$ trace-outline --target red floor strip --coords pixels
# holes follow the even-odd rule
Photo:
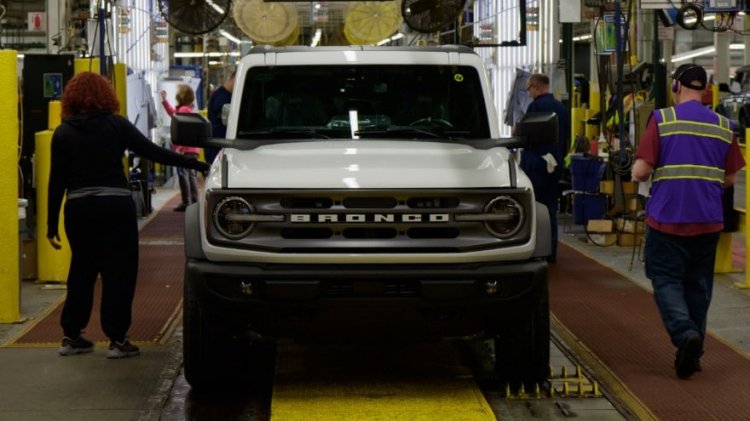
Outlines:
[[[168,202],[143,228],[140,233],[139,268],[137,285],[133,306],[133,320],[129,334],[130,341],[139,342],[155,342],[162,339],[170,322],[182,300],[184,265],[184,248],[181,242],[183,235],[184,213],[172,211],[172,207],[179,203],[179,194]],[[15,346],[47,344],[58,344],[62,337],[62,330],[59,324],[62,307],[61,303],[9,346]],[[101,280],[96,284],[94,307],[85,335],[88,339],[100,342],[108,341],[100,326],[100,314]],[[167,240],[163,243],[150,245],[148,241]]]
[[[715,420],[744,419],[750,418],[750,359],[711,336],[707,338],[705,345],[706,353],[702,359],[702,371],[685,381],[676,377],[673,366],[675,350],[664,329],[651,294],[628,279],[564,244],[560,244],[558,263],[550,266],[550,285],[551,309],[555,316],[619,378],[654,414],[663,419],[686,420]]]

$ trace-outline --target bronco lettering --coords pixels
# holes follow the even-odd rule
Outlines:
[[[296,223],[398,223],[445,223],[450,222],[450,214],[415,214],[411,213],[409,214],[289,214],[289,222]]]

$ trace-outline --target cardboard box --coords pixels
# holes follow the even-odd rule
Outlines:
[[[643,210],[643,204],[641,200],[636,196],[628,198],[625,201],[625,206],[627,211],[632,212],[636,212],[642,210]]]
[[[637,193],[637,183],[635,182],[629,181],[631,182],[623,182],[622,185],[622,190],[624,194],[628,195]]]
[[[618,238],[617,241],[618,246],[631,246],[640,244],[644,238],[644,234],[640,233],[637,234],[633,233],[621,233]]]
[[[617,218],[616,223],[616,227],[618,232],[629,233],[645,233],[645,221],[637,221],[632,219],[622,218]]]
[[[617,241],[617,233],[594,233],[588,235],[590,244],[594,244],[600,246],[609,246],[614,245]]]
[[[587,223],[587,232],[592,233],[610,233],[614,232],[614,221],[607,219],[590,219]]]

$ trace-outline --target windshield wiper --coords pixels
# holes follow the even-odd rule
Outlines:
[[[306,128],[280,127],[275,128],[243,131],[238,131],[238,138],[251,139],[267,138],[278,139],[311,138],[324,139],[328,139],[331,137],[318,132],[314,129]]]
[[[400,126],[396,126],[383,129],[366,129],[355,132],[356,135],[370,137],[376,136],[383,137],[404,137],[405,135],[409,135],[421,137],[427,137],[437,139],[446,139],[451,140],[458,136],[469,134],[469,131],[447,130],[438,130],[434,131],[426,130],[414,127]]]

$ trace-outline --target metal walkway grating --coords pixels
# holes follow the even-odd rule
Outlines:
[[[675,350],[664,329],[651,293],[619,274],[564,244],[559,244],[558,264],[550,266],[550,290],[551,310],[560,321],[582,343],[658,418],[687,420],[726,419],[744,419],[750,412],[750,390],[746,387],[750,376],[750,358],[709,334],[705,344],[706,353],[702,359],[703,371],[695,374],[688,380],[681,380],[676,377],[673,366]]]

